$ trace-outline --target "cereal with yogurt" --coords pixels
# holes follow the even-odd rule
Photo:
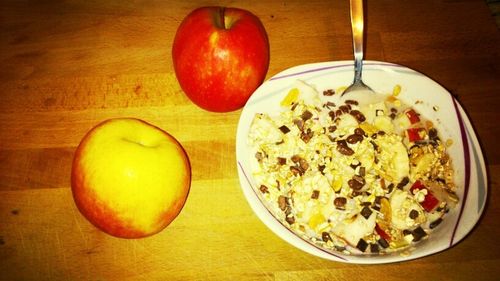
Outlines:
[[[425,119],[412,107],[402,104],[398,98],[401,88],[396,86],[397,95],[390,95],[386,100],[368,105],[361,105],[355,100],[347,100],[339,105],[329,99],[336,94],[332,89],[325,90],[322,97],[314,88],[298,80],[279,105],[281,110],[275,114],[255,114],[249,133],[249,143],[253,150],[255,161],[252,174],[257,183],[256,190],[271,211],[283,224],[308,241],[326,249],[356,254],[381,254],[407,248],[422,239],[426,239],[458,201],[453,180],[453,170],[451,160],[446,151],[446,141],[441,140],[439,133],[430,121]]]

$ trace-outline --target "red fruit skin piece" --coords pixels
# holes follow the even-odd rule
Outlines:
[[[423,137],[421,134],[421,132],[425,132],[425,129],[423,128],[410,128],[406,130],[407,135],[410,142],[413,142],[418,141],[423,139]]]
[[[439,205],[440,201],[431,193],[429,189],[427,189],[423,183],[419,180],[418,180],[411,186],[410,190],[413,194],[414,190],[419,190],[426,189],[427,193],[425,197],[423,202],[420,202],[420,205],[423,207],[425,211],[430,212],[432,211]]]
[[[405,113],[408,118],[409,119],[411,124],[414,124],[420,122],[420,119],[418,115],[415,110],[411,109],[405,112]]]
[[[378,223],[377,223],[375,227],[375,230],[380,237],[387,241],[390,241],[391,239],[390,235],[389,235],[380,227]]]

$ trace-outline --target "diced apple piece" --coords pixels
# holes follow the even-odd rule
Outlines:
[[[375,227],[375,230],[378,235],[382,238],[388,242],[392,241],[391,240],[391,236],[377,223]]]
[[[415,191],[424,189],[427,190],[427,194],[425,196],[424,201],[420,202],[420,204],[424,209],[425,211],[430,212],[431,212],[439,205],[440,201],[434,196],[430,190],[426,188],[424,184],[420,181],[417,181],[411,186],[410,191],[413,193],[417,192]]]
[[[425,138],[426,134],[426,130],[423,128],[410,128],[406,130],[406,134],[410,142],[414,142],[417,141],[422,140]]]
[[[408,118],[411,124],[414,124],[420,122],[420,120],[419,116],[414,109],[410,109],[406,111],[405,110],[405,114]]]

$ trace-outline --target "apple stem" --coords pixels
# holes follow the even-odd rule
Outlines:
[[[223,29],[227,29],[226,25],[225,16],[225,7],[221,7],[219,15],[220,15],[220,17],[221,25],[220,25]]]
[[[216,17],[216,24],[219,28],[227,30],[228,29],[230,29],[233,23],[231,19],[225,16],[225,7],[219,7],[219,9],[218,14],[217,12],[218,17]]]

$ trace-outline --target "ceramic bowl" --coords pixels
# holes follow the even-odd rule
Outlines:
[[[351,84],[353,77],[353,61],[337,61],[302,65],[291,68],[277,74],[261,85],[250,98],[242,111],[238,126],[236,141],[236,154],[239,177],[242,190],[250,206],[262,222],[278,236],[292,245],[306,252],[319,257],[335,261],[351,263],[370,264],[396,262],[418,258],[446,250],[459,242],[471,231],[483,212],[487,195],[487,179],[485,165],[481,149],[472,126],[462,107],[446,89],[425,75],[403,66],[386,62],[364,61],[363,81],[378,93],[391,93],[395,85],[401,85],[402,90],[398,98],[405,103],[412,106],[428,120],[432,120],[443,138],[453,140],[453,145],[448,148],[448,153],[452,159],[455,172],[455,182],[458,187],[459,204],[448,213],[443,221],[429,236],[425,241],[419,242],[411,252],[393,253],[382,255],[348,255],[319,247],[298,236],[274,217],[260,196],[256,182],[252,177],[251,160],[252,154],[247,140],[251,123],[256,113],[272,113],[278,111],[280,102],[297,79],[315,87],[320,93],[326,89],[336,89]]]

